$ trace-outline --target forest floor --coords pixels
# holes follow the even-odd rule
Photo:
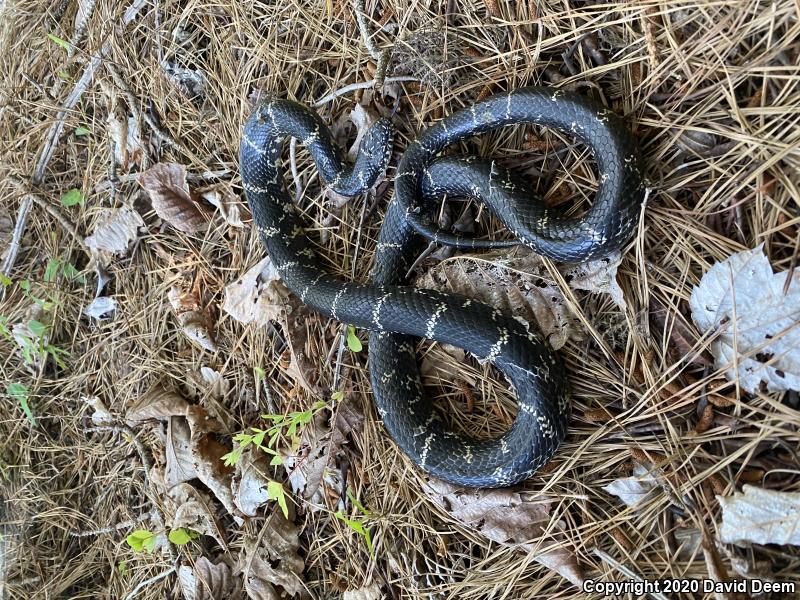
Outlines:
[[[0,528],[0,598],[486,598],[595,597],[582,589],[585,581],[696,579],[800,582],[800,438],[797,275],[793,275],[800,237],[800,6],[791,0],[593,2],[573,1],[365,2],[362,39],[355,5],[345,0],[102,2],[0,1],[0,267]],[[460,290],[537,322],[566,364],[573,403],[568,436],[551,463],[519,487],[492,491],[462,490],[430,479],[403,455],[382,427],[370,393],[366,333],[309,312],[278,281],[264,257],[240,184],[238,149],[242,123],[267,92],[313,104],[345,149],[376,115],[391,115],[398,132],[387,177],[370,194],[347,200],[326,192],[307,153],[299,145],[286,176],[321,264],[343,278],[366,282],[399,157],[409,140],[436,120],[494,92],[542,83],[592,96],[625,119],[641,146],[651,190],[636,235],[619,256],[577,270],[523,251],[466,254],[437,250],[416,266],[417,284]],[[546,203],[578,214],[589,206],[598,182],[594,159],[583,144],[555,131],[520,125],[472,138],[455,150],[493,157],[523,173]],[[499,372],[456,349],[421,340],[417,349],[427,390],[452,427],[486,438],[507,429],[515,415],[514,395]],[[441,222],[481,236],[508,237],[495,219],[469,200],[442,208]],[[385,83],[372,85],[382,53],[389,52]],[[691,593],[681,597],[738,597],[734,592]]]

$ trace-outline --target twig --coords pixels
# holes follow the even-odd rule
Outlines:
[[[35,168],[32,180],[34,184],[39,184],[43,181],[45,170],[52,157],[64,128],[67,115],[78,103],[83,93],[89,88],[95,72],[101,65],[105,57],[110,51],[112,47],[112,40],[108,39],[104,43],[99,52],[90,60],[72,91],[62,105],[56,116],[55,122],[51,126]],[[125,11],[123,18],[123,25],[127,25],[136,18],[140,10],[147,4],[147,0],[134,0]]]
[[[372,58],[376,61],[377,65],[375,77],[375,82],[381,86],[384,81],[391,54],[391,48],[380,50],[373,39],[368,27],[365,11],[365,0],[354,0],[354,11],[363,42]]]
[[[26,194],[22,199],[18,210],[16,222],[14,230],[2,268],[2,272],[4,276],[9,277],[21,245],[21,240],[25,229],[28,213],[33,202],[32,195]]]
[[[151,511],[136,518],[121,522],[116,525],[94,530],[74,532],[70,532],[70,536],[78,538],[91,537],[126,529],[144,521],[151,519],[155,515],[155,511]]]
[[[635,572],[621,563],[617,561],[608,554],[598,548],[594,548],[593,553],[612,567],[631,579],[632,579],[638,582],[644,582],[645,580]],[[668,600],[668,598],[663,594],[659,592],[651,592],[646,594],[657,600]]]
[[[125,600],[130,600],[136,596],[142,589],[167,577],[176,571],[176,567],[174,566],[169,569],[153,577],[143,581],[138,584],[125,598]]]
[[[331,92],[315,102],[312,107],[319,107],[324,105],[341,96],[351,92],[363,89],[367,89],[378,85],[377,76],[375,79],[365,82],[359,82],[347,85]],[[416,82],[420,80],[418,78],[410,76],[397,76],[383,79],[383,83]]]

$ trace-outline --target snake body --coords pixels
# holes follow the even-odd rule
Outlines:
[[[346,167],[326,125],[315,112],[296,102],[272,98],[256,109],[244,127],[240,148],[242,182],[263,244],[285,284],[305,303],[333,318],[369,330],[369,368],[376,406],[386,428],[399,446],[419,467],[451,483],[474,487],[501,487],[526,479],[550,459],[566,435],[569,409],[565,368],[534,327],[496,309],[463,296],[406,286],[406,275],[429,238],[442,243],[467,248],[503,245],[461,238],[435,228],[431,211],[442,194],[474,197],[486,203],[523,243],[554,259],[573,262],[599,257],[622,247],[635,231],[645,191],[641,159],[634,138],[615,114],[582,96],[542,87],[530,87],[492,96],[437,122],[409,144],[397,167],[394,198],[390,203],[380,230],[370,282],[365,284],[342,280],[321,270],[296,214],[297,210],[285,190],[280,162],[282,142],[295,136],[308,148],[324,181],[336,192],[349,196],[367,191],[386,167],[391,153],[392,125],[387,119],[380,119],[366,132],[353,167]],[[499,127],[523,123],[545,125],[567,132],[591,147],[597,163],[600,183],[590,211],[581,218],[569,218],[534,201],[520,178],[487,159],[438,157],[453,142]],[[495,440],[473,439],[443,425],[424,394],[416,362],[414,338],[421,337],[455,345],[501,369],[517,393],[518,415],[509,430]]]

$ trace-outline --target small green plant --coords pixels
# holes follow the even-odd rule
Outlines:
[[[319,411],[326,407],[325,402],[319,401],[306,411],[291,412],[286,415],[264,414],[262,418],[273,422],[272,426],[266,429],[251,427],[251,433],[240,433],[232,437],[239,446],[232,451],[222,456],[226,466],[235,465],[240,459],[245,449],[252,445],[272,456],[270,464],[274,466],[282,464],[281,456],[275,449],[278,440],[282,437],[288,437],[291,442],[292,448],[297,448],[300,442],[299,433],[313,418]]]
[[[83,204],[84,200],[85,200],[84,195],[79,189],[73,188],[64,194],[61,198],[61,204],[66,207],[71,207],[76,205]]]
[[[156,538],[156,534],[145,530],[136,530],[127,536],[126,541],[129,546],[136,552],[144,552],[142,551],[152,552],[155,548]]]
[[[199,538],[202,535],[198,532],[190,529],[182,528],[169,531],[168,537],[169,541],[177,545],[183,545],[187,544],[192,540]]]
[[[0,285],[4,288],[8,287],[12,282],[13,281],[4,274],[0,272]]]
[[[44,274],[44,283],[55,283],[60,275],[71,281],[76,281],[80,283],[86,283],[85,278],[71,262],[63,260],[59,258],[51,258],[47,263]]]
[[[85,136],[91,133],[90,129],[84,126],[78,126],[74,131],[74,135],[77,136]]]
[[[288,519],[289,514],[285,491],[282,484],[273,480],[269,480],[267,487],[267,495],[270,500],[276,500],[281,508],[284,518]]]
[[[351,325],[347,325],[347,332],[346,341],[349,349],[354,352],[359,352],[364,348],[359,338],[357,337],[355,327]]]
[[[43,363],[47,360],[48,356],[52,356],[57,365],[62,369],[66,369],[66,364],[62,358],[69,356],[69,351],[57,347],[46,341],[49,327],[37,320],[32,320],[28,322],[28,329],[33,336],[29,336],[22,332],[15,333],[14,336],[20,348],[25,363],[29,365],[35,365],[39,362]]]
[[[36,426],[36,421],[29,403],[29,387],[23,384],[17,382],[13,382],[6,385],[6,392],[10,397],[18,402],[31,425]]]
[[[61,47],[66,51],[70,51],[70,43],[52,34],[47,33],[47,37],[56,44]]]
[[[359,502],[348,487],[347,495],[351,502],[363,515],[354,519],[346,518],[341,511],[337,511],[334,516],[343,522],[354,531],[363,537],[367,546],[370,555],[374,558],[374,549],[369,528],[365,525],[371,513]]]
[[[29,280],[22,280],[17,285],[23,292],[25,296],[40,307],[45,311],[51,310],[55,307],[56,303],[51,300],[44,299],[34,295],[31,291],[32,286]]]
[[[118,563],[117,569],[120,574],[124,577],[127,577],[128,575],[127,561],[122,560],[119,564]]]

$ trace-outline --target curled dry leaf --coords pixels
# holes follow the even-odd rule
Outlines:
[[[269,469],[269,463],[264,452],[260,450],[254,452],[249,450],[242,453],[242,457],[237,461],[232,481],[233,500],[238,509],[247,517],[256,517],[257,509],[269,501],[269,497],[267,493],[267,488],[269,481],[265,474]]]
[[[605,491],[619,498],[628,506],[633,507],[651,496],[651,492],[659,485],[651,470],[650,470],[638,464],[634,467],[633,476],[617,479],[602,488]]]
[[[564,275],[571,288],[597,293],[608,293],[614,302],[623,311],[627,306],[623,292],[616,279],[618,267],[621,263],[622,257],[620,251],[616,251],[609,256],[579,264],[569,269]]]
[[[305,350],[308,339],[308,331],[307,326],[310,320],[315,317],[314,311],[308,306],[300,305],[290,313],[283,315],[280,321],[286,336],[290,361],[285,373],[290,376],[299,384],[313,395],[318,396],[322,395],[323,391],[321,387],[315,383],[319,377],[319,370],[316,364],[310,360]]]
[[[137,212],[127,207],[123,207],[115,209],[105,209],[101,210],[95,225],[94,232],[84,240],[87,247],[100,254],[104,253],[121,256],[127,255],[130,243],[137,238],[139,229],[145,226],[144,222]]]
[[[585,579],[573,553],[558,544],[539,546],[538,542],[545,536],[551,519],[551,499],[543,496],[528,499],[513,488],[497,489],[469,489],[461,488],[439,480],[433,479],[425,486],[425,493],[454,518],[466,526],[503,545],[520,549],[526,552],[535,552],[534,560],[560,574],[579,588]],[[558,534],[549,533],[555,538]]]
[[[202,197],[207,201],[218,209],[221,215],[229,225],[239,228],[243,228],[245,226],[241,219],[240,203],[238,197],[227,188],[223,190],[217,188],[202,191]]]
[[[115,162],[126,172],[131,164],[140,164],[144,150],[142,146],[138,120],[133,117],[129,117],[120,109],[110,111],[105,124],[112,144]]]
[[[266,257],[244,274],[241,278],[226,286],[223,310],[239,322],[244,324],[253,323],[257,326],[262,326],[271,321],[279,320],[282,316],[291,311],[291,302],[289,298],[289,291],[279,279],[279,275],[270,258]]]
[[[186,528],[214,538],[223,549],[227,549],[224,532],[215,516],[213,504],[208,496],[187,483],[181,483],[169,490],[169,495],[175,502],[177,506],[172,522],[172,529]]]
[[[224,399],[230,390],[231,386],[230,382],[226,379],[217,371],[207,366],[203,366],[200,371],[203,378],[209,385],[210,391],[214,398],[220,400]]]
[[[723,510],[720,528],[720,538],[723,543],[732,543],[743,546],[748,543],[767,544],[788,544],[800,546],[800,493],[769,490],[749,485],[743,485],[743,493],[738,492],[731,496],[715,496]]]
[[[791,283],[784,294],[789,272],[774,273],[761,245],[754,249],[738,253],[711,267],[691,293],[690,303],[693,320],[702,333],[714,335],[711,345],[716,367],[725,370],[726,377],[732,381],[737,379],[742,388],[753,394],[764,381],[770,390],[800,390],[800,269],[795,269],[791,276]]]
[[[97,396],[81,396],[82,401],[93,410],[91,417],[92,423],[95,425],[106,425],[114,423],[115,419],[101,399]]]
[[[286,520],[280,512],[275,512],[265,526],[265,530],[257,537],[247,537],[244,541],[244,552],[240,559],[239,570],[244,576],[244,589],[251,600],[273,600],[286,597],[291,598],[304,592],[301,574],[304,568],[304,560],[298,555],[300,527]]]
[[[573,319],[558,286],[545,276],[542,259],[523,247],[515,247],[512,251],[490,252],[479,255],[463,255],[441,262],[416,282],[419,287],[455,292],[486,303],[517,316],[529,323],[536,323],[554,349],[560,349],[570,336],[579,337]]]
[[[200,305],[199,298],[192,292],[184,292],[174,286],[168,291],[168,298],[174,310],[181,329],[188,339],[207,351],[216,352],[218,349],[214,341],[211,329],[209,325],[210,319]]]
[[[235,600],[241,597],[240,592],[240,584],[233,575],[229,566],[222,562],[215,564],[211,563],[206,557],[202,556],[192,566],[180,566],[178,572],[178,578],[184,600],[215,600],[226,599]]]
[[[174,416],[185,416],[189,404],[179,393],[168,389],[157,383],[152,387],[131,406],[126,412],[126,420],[129,425],[133,426],[152,419],[159,419],[164,420]]]
[[[205,95],[206,79],[202,71],[186,68],[182,66],[175,61],[169,60],[165,60],[161,62],[161,66],[168,80],[187,98],[191,100],[199,100]]]
[[[101,296],[96,298],[88,305],[84,309],[83,313],[87,316],[100,320],[105,319],[112,318],[116,312],[118,306],[116,299],[112,297]]]
[[[186,233],[193,233],[203,228],[208,220],[204,210],[190,191],[186,178],[187,174],[184,166],[174,163],[159,163],[150,168],[140,176],[139,181],[150,197],[152,205],[159,217],[177,229]]]

